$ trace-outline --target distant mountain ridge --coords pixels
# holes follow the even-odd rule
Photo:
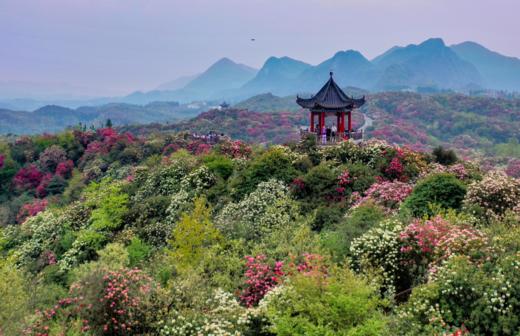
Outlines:
[[[195,107],[187,107],[175,102],[153,102],[145,105],[138,105],[122,103],[114,103],[97,106],[85,106],[75,109],[54,105],[48,105],[31,112],[0,109],[0,134],[34,134],[60,131],[68,127],[77,125],[81,123],[88,126],[93,125],[97,127],[103,125],[108,118],[117,126],[134,124],[167,123],[193,117],[209,107],[205,106]]]
[[[439,90],[453,90],[459,92],[466,92],[479,89],[492,89],[520,91],[520,76],[515,77],[518,59],[500,55],[472,42],[473,46],[480,48],[468,48],[463,44],[449,47],[439,38],[431,38],[421,43],[404,46],[395,46],[370,61],[358,51],[352,49],[338,52],[328,59],[316,65],[311,65],[296,59],[285,56],[268,58],[261,68],[252,76],[252,69],[236,81],[226,81],[226,85],[218,84],[218,90],[209,88],[205,83],[219,83],[218,75],[219,61],[204,73],[179,90],[167,93],[179,101],[218,99],[240,101],[256,95],[269,93],[280,96],[286,96],[301,93],[314,93],[325,81],[330,71],[334,72],[335,79],[342,86],[351,86],[375,92],[386,91],[414,91],[424,87]],[[513,68],[512,75],[506,78],[495,73],[496,68]],[[482,54],[489,58],[493,58],[493,66],[484,63]],[[232,68],[236,70],[237,64],[225,58],[227,64],[233,63]],[[150,92],[157,100],[157,91]]]
[[[155,90],[144,92],[137,91],[124,97],[110,97],[81,100],[40,101],[27,99],[12,99],[0,101],[0,108],[29,110],[48,104],[57,104],[70,107],[76,107],[84,105],[99,105],[112,102],[138,104],[142,105],[154,101],[176,101],[187,103],[194,101],[229,102],[239,102],[256,95],[270,93],[280,96],[315,93],[327,78],[330,71],[334,72],[335,79],[342,87],[351,86],[374,92],[389,91],[442,91],[451,90],[464,93],[482,89],[515,91],[520,93],[520,59],[499,54],[471,41],[447,47],[441,38],[431,38],[421,43],[393,47],[370,61],[358,51],[351,49],[337,52],[331,57],[316,65],[311,65],[290,57],[269,57],[259,70],[226,58],[220,59],[198,75],[179,78],[161,85]]]
[[[464,42],[450,47],[462,59],[473,64],[482,76],[483,80],[483,86],[501,90],[516,91],[520,91],[520,58],[505,56],[490,50],[474,42]]]

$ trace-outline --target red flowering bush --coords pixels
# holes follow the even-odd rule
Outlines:
[[[48,173],[43,176],[41,181],[39,185],[36,188],[36,196],[40,197],[41,198],[45,197],[47,194],[47,188],[49,185],[53,177],[53,175],[49,173]]]
[[[20,169],[13,178],[13,182],[15,186],[15,188],[21,191],[26,191],[34,189],[41,183],[43,178],[44,178],[44,174],[34,165],[30,165]]]
[[[19,211],[16,217],[17,222],[20,223],[24,222],[26,218],[34,216],[40,212],[44,211],[48,205],[48,201],[46,199],[38,200],[40,199],[35,199],[32,203],[28,203],[23,205]]]
[[[72,160],[68,160],[63,162],[58,163],[57,168],[56,166],[55,174],[64,178],[69,178],[71,175],[72,171],[74,168],[74,164]]]
[[[5,159],[5,156],[2,154],[0,154],[0,169],[3,168]]]
[[[404,170],[403,164],[401,162],[400,158],[396,156],[391,160],[389,165],[385,170],[385,174],[391,179],[399,179],[402,177]]]
[[[266,257],[263,255],[259,255],[255,257],[249,256],[245,257],[247,262],[245,275],[246,279],[246,287],[242,292],[239,298],[242,304],[248,307],[254,306],[273,288],[280,283],[284,273],[282,269],[283,263],[278,260],[273,267],[265,262]]]
[[[338,177],[338,185],[341,187],[345,187],[352,183],[352,179],[348,170],[343,171]]]
[[[80,327],[76,332],[91,332],[96,335],[141,335],[150,332],[150,326],[147,322],[149,318],[145,313],[154,309],[152,305],[153,295],[157,287],[151,278],[138,269],[124,269],[120,271],[108,271],[97,269],[86,275],[78,282],[71,285],[69,297],[59,300],[54,307],[43,312],[36,312],[40,316],[34,324],[25,330],[26,335],[48,336],[50,328],[64,320],[69,322],[63,323],[61,331],[65,334],[78,326],[70,321],[74,320],[79,321]]]

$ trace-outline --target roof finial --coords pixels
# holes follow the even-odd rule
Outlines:
[[[331,77],[333,76],[333,72],[331,70],[329,74],[330,74],[330,78]]]

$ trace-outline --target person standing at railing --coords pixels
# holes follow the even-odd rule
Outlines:
[[[334,122],[331,128],[331,132],[332,140],[334,141],[336,140],[337,128]]]
[[[321,140],[322,144],[326,144],[327,140],[327,136],[326,129],[325,125],[323,125],[321,131]]]

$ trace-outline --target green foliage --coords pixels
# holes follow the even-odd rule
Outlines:
[[[439,163],[443,165],[450,165],[455,163],[459,160],[458,159],[455,152],[452,149],[448,150],[441,146],[437,146],[433,151],[432,154],[434,158],[435,162]]]
[[[424,215],[433,215],[432,209],[432,205],[436,205],[444,209],[460,209],[463,200],[466,193],[466,186],[454,176],[450,174],[437,174],[428,177],[417,184],[410,195],[403,204],[404,208],[410,210],[413,215],[417,217],[420,217]]]
[[[148,257],[151,251],[151,247],[146,244],[136,237],[134,237],[131,241],[129,246],[127,248],[129,259],[129,265],[132,267],[136,266],[143,261]]]
[[[232,160],[223,155],[215,154],[204,157],[204,162],[211,172],[221,177],[226,180],[232,175],[234,167]]]
[[[291,182],[297,175],[297,170],[293,167],[291,157],[285,152],[276,147],[265,152],[253,160],[248,166],[237,181],[233,181],[236,186],[236,194],[239,199],[242,195],[250,194],[260,182],[264,182],[270,179],[276,179],[286,183]]]
[[[94,182],[89,185],[86,191],[88,201],[87,204],[93,208],[91,215],[91,228],[98,231],[113,230],[120,228],[123,223],[123,217],[127,211],[128,199],[128,195],[123,192],[121,183],[113,183],[107,179],[98,184]]]
[[[197,267],[204,257],[208,248],[220,242],[222,238],[219,232],[214,226],[210,219],[210,210],[207,206],[204,198],[195,199],[193,212],[190,214],[186,213],[181,216],[181,220],[175,227],[172,233],[172,238],[169,242],[171,252],[171,256],[175,263],[181,270],[189,267]]]
[[[2,298],[0,301],[0,334],[5,335],[16,335],[21,333],[21,328],[23,325],[29,309],[29,298],[30,294],[26,285],[27,280],[21,271],[17,269],[11,260],[0,260],[0,297]]]
[[[365,203],[351,210],[344,219],[337,224],[332,230],[324,233],[323,236],[323,244],[326,249],[330,250],[337,260],[343,260],[350,252],[350,245],[353,240],[361,236],[384,219],[385,215],[382,209],[376,205],[370,202],[365,202]]]
[[[330,336],[337,335],[387,335],[386,322],[380,310],[382,303],[378,296],[376,291],[346,269],[334,269],[328,277],[308,275],[298,275],[292,278],[289,283],[273,291],[259,304],[266,307],[266,315],[272,325],[269,330],[280,336],[311,335],[317,336],[326,335]]]

